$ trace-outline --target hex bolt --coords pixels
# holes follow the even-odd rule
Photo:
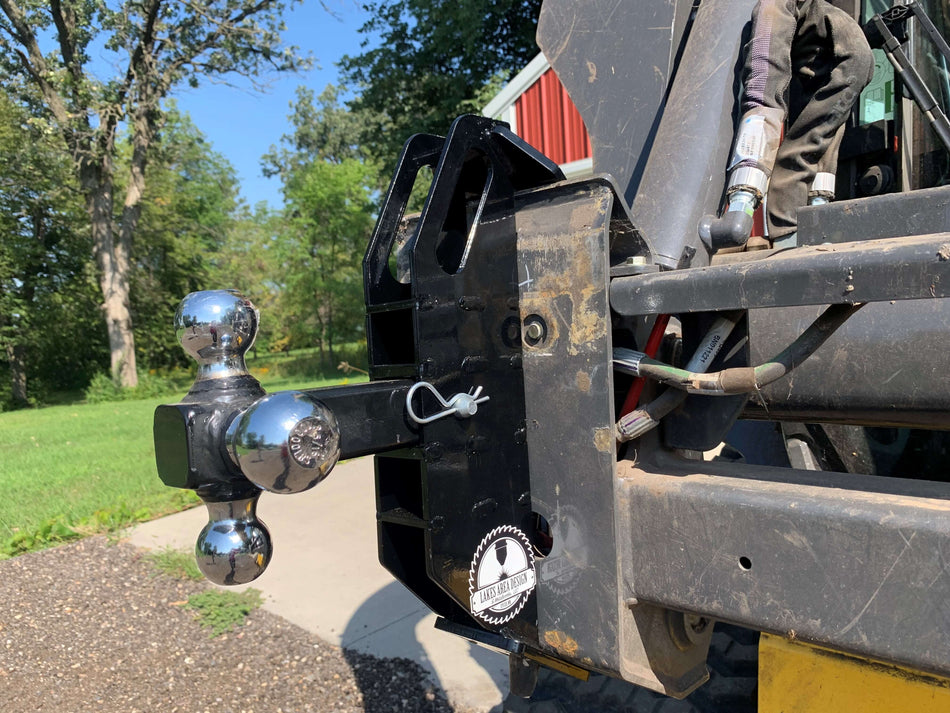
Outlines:
[[[688,614],[685,618],[686,623],[693,632],[697,634],[701,634],[705,631],[709,624],[709,620],[705,617],[692,614]]]
[[[542,337],[544,332],[543,327],[539,322],[533,321],[526,325],[526,335],[529,339],[536,340],[540,340]]]

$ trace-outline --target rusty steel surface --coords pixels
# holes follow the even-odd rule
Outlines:
[[[620,553],[626,590],[620,595],[680,609],[852,653],[944,675],[950,672],[950,499],[950,488],[946,484],[857,475],[689,461],[641,453],[642,462],[623,461],[618,467]]]
[[[539,640],[544,650],[604,671],[618,671],[616,561],[613,546],[613,497],[610,479],[615,459],[612,431],[612,376],[607,359],[610,352],[610,321],[606,294],[609,227],[613,198],[610,188],[601,184],[585,184],[536,194],[517,213],[519,302],[522,324],[539,323],[543,329],[539,339],[525,338],[523,357],[528,458],[532,472],[531,491],[532,509],[548,520],[553,538],[553,550],[541,561],[537,595]],[[571,393],[570,405],[564,403],[563,394]]]

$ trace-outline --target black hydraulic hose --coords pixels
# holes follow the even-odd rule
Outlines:
[[[689,393],[712,395],[727,395],[747,393],[757,390],[785,376],[817,350],[843,323],[862,307],[865,303],[831,305],[789,346],[770,360],[756,367],[733,368],[711,373],[699,373],[682,370],[638,354],[632,359],[615,359],[615,365],[622,370],[653,379]]]
[[[624,442],[635,439],[659,425],[661,420],[686,400],[688,396],[687,392],[674,388],[668,388],[651,402],[621,417],[616,425],[618,441]]]

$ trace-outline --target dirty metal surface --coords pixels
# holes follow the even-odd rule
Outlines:
[[[678,460],[660,455],[656,462],[621,462],[618,484],[622,572],[630,588],[621,595],[686,610],[783,636],[943,675],[950,673],[950,498],[945,484],[866,476]]]
[[[523,359],[528,457],[530,465],[532,510],[550,523],[551,551],[538,559],[537,614],[539,643],[543,652],[590,669],[609,673],[680,698],[706,679],[705,658],[712,627],[684,652],[673,643],[668,630],[682,621],[680,614],[645,605],[637,621],[618,597],[614,495],[615,444],[613,434],[614,412],[611,355],[611,324],[606,292],[609,275],[607,246],[629,222],[609,182],[593,179],[524,195],[517,215],[520,315],[525,331]],[[537,339],[527,327],[533,324],[541,325]]]
[[[650,0],[621,3],[605,0],[545,0],[539,21],[538,42],[581,114],[590,133],[595,173],[610,173],[617,181],[626,204],[632,206],[635,223],[656,247],[655,261],[670,267],[708,263],[707,253],[700,243],[696,226],[704,214],[717,212],[721,200],[738,107],[738,69],[745,30],[750,22],[753,0],[705,0],[700,4],[685,0]]]
[[[914,236],[838,244],[800,247],[776,253],[767,259],[619,278],[611,282],[610,299],[612,308],[624,315],[669,314],[755,308],[936,298],[950,295],[950,232],[923,236]]]
[[[636,193],[627,193],[635,223],[656,246],[655,261],[670,268],[709,264],[709,256],[699,237],[698,226],[704,215],[717,214],[722,201],[728,163],[739,109],[738,71],[746,29],[750,24],[754,0],[704,0],[698,6],[682,52],[682,58],[669,90],[669,96],[653,143],[640,159],[645,165]],[[599,166],[595,160],[596,170],[608,170]]]
[[[543,650],[601,671],[618,671],[617,589],[614,541],[612,477],[614,458],[610,321],[607,300],[609,226],[614,196],[608,185],[585,181],[526,196],[517,214],[520,315],[523,325],[540,324],[542,335],[534,340],[526,330],[523,360],[528,458],[531,468],[531,509],[548,520],[553,541],[549,555],[538,559],[538,637]]]
[[[545,0],[539,18],[538,43],[583,118],[591,139],[595,172],[612,174],[618,180],[628,205],[632,203],[658,121],[671,73],[675,47],[685,28],[690,1],[644,0],[634,3],[618,3],[611,0]]]
[[[817,245],[828,242],[835,243],[913,235],[924,235],[944,232],[950,230],[950,186],[939,187],[836,202],[823,205],[802,207],[798,214],[798,233],[800,245]]]

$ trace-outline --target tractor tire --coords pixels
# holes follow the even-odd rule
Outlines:
[[[502,705],[505,713],[756,713],[757,703],[758,631],[717,623],[707,661],[711,679],[685,699],[677,700],[621,680],[594,674],[585,682],[542,667],[535,691],[529,700],[509,694]]]

